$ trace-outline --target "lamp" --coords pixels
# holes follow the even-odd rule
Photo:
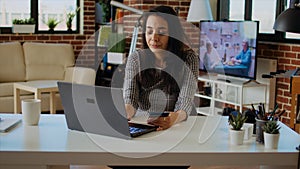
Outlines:
[[[291,0],[290,8],[289,8],[280,14],[277,18],[274,24],[274,26],[273,28],[278,31],[287,32],[300,33],[300,24],[299,20],[300,14],[300,5],[299,0],[295,0],[293,4],[293,0]]]
[[[188,13],[187,20],[189,22],[200,22],[200,20],[213,20],[210,4],[209,0],[191,0],[191,1]]]
[[[111,1],[110,4],[117,7],[130,11],[140,15],[144,14],[142,13],[144,12],[135,8],[130,7],[126,5],[125,5],[122,3],[115,1]]]

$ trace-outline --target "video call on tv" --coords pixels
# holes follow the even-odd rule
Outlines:
[[[200,21],[200,27],[199,56],[199,69],[205,71],[209,73],[215,73],[244,78],[251,79],[256,79],[256,56],[258,27],[259,21]]]

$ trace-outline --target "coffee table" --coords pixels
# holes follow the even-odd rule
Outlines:
[[[43,93],[50,93],[50,114],[55,114],[56,112],[55,98],[55,94],[58,92],[57,81],[58,80],[41,80],[43,81],[38,81],[22,82],[14,83],[14,112],[15,114],[20,113],[21,106],[20,91],[21,90],[22,90],[34,93],[35,97],[35,99],[41,99],[42,92]]]

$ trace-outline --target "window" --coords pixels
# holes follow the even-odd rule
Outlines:
[[[259,32],[264,33],[269,33],[274,34],[275,32],[275,30],[273,28],[276,16],[276,0],[253,0],[252,3],[252,20],[256,20],[260,21],[260,25]]]
[[[71,23],[72,32],[79,32],[79,12],[76,10],[79,5],[79,0],[0,0],[0,8],[1,6],[0,15],[0,31],[7,33],[12,33],[8,31],[12,28],[12,20],[17,18],[22,19],[30,18],[31,17],[35,19],[37,24],[36,33],[46,33],[49,29],[46,24],[49,18],[55,18],[59,23],[54,29],[56,33],[67,33],[67,26],[66,22],[68,13],[74,13],[75,15]]]
[[[218,19],[223,20],[223,19],[236,20],[255,20],[259,21],[259,37],[258,37],[260,41],[272,41],[292,43],[300,43],[300,34],[279,32],[274,30],[273,27],[276,17],[290,6],[290,0],[218,0]]]
[[[55,30],[59,30],[62,31],[67,29],[66,23],[67,17],[66,19],[66,14],[72,12],[70,13],[75,13],[77,8],[77,6],[76,1],[72,0],[39,0],[39,6],[38,4],[39,14],[39,24],[40,22],[38,29],[41,30],[48,30],[48,26],[46,24],[49,18],[56,18],[59,23],[55,29]],[[72,30],[76,30],[76,14],[72,22]],[[61,8],[56,8],[59,7]]]
[[[229,15],[229,19],[232,20],[242,20],[244,19],[245,3],[243,0],[231,0],[230,3],[231,1],[230,5],[229,10],[230,8]],[[231,9],[235,9],[236,10],[231,10]]]
[[[11,27],[12,25],[12,20],[15,19],[21,19],[30,17],[30,0],[0,0],[0,5],[1,9],[0,14],[1,18],[0,19],[0,27]]]

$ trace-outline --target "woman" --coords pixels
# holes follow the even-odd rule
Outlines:
[[[203,58],[203,62],[206,70],[210,70],[214,67],[211,66],[213,65],[211,60],[212,58],[211,59],[212,55],[212,48],[213,48],[211,43],[209,42],[207,42],[206,45],[206,51]]]
[[[194,95],[197,86],[198,66],[198,58],[193,51],[184,44],[187,40],[176,13],[171,7],[165,6],[159,6],[144,14],[143,27],[143,49],[137,50],[128,57],[125,73],[124,88],[124,96],[127,118],[131,119],[135,114],[138,109],[150,112],[160,112],[169,111],[169,117],[149,118],[148,123],[159,126],[158,130],[166,129],[177,123],[186,120],[192,109]]]
[[[221,64],[221,62],[219,58],[214,50],[213,46],[211,42],[206,42],[206,51],[203,58],[203,63],[205,67],[205,68],[207,71],[211,71],[216,66],[219,64]]]

